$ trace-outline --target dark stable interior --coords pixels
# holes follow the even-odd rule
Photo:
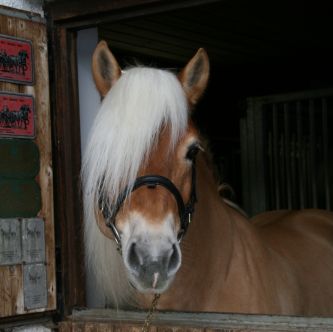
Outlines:
[[[106,40],[122,67],[137,63],[158,67],[166,68],[176,71],[180,70],[195,53],[199,47],[205,48],[211,61],[211,73],[208,89],[194,112],[194,120],[204,136],[208,139],[222,181],[229,184],[234,190],[233,200],[242,205],[241,153],[240,148],[240,119],[244,116],[247,107],[246,98],[256,96],[288,93],[298,91],[333,87],[333,45],[332,41],[333,23],[328,1],[274,0],[226,0],[179,10],[171,11],[103,24],[98,27],[99,38]]]

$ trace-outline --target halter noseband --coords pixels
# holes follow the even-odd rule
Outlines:
[[[181,242],[186,233],[191,220],[192,215],[194,211],[194,206],[197,200],[196,196],[195,173],[195,159],[192,162],[192,178],[191,191],[189,201],[185,204],[181,194],[175,185],[166,177],[158,175],[149,175],[138,177],[135,182],[131,191],[132,192],[141,187],[146,186],[151,189],[155,189],[157,186],[161,186],[167,189],[174,197],[177,204],[180,221],[180,229],[177,236],[178,241]],[[99,206],[107,225],[111,230],[113,234],[119,250],[121,250],[121,238],[115,224],[115,218],[121,207],[128,195],[128,191],[126,189],[119,197],[111,213],[105,198],[103,194],[99,193]]]

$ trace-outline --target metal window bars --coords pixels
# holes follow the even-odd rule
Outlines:
[[[313,208],[332,209],[333,205],[332,197],[333,177],[333,136],[329,129],[333,124],[333,90],[322,90],[283,95],[251,98],[247,100],[247,108],[246,117],[241,119],[241,145],[243,200],[244,208],[249,215],[254,215],[263,211],[278,209],[294,209]]]

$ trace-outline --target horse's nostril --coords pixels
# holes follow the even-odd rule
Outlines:
[[[175,244],[173,244],[172,249],[172,253],[169,260],[168,269],[168,273],[170,274],[175,273],[179,266],[179,259],[180,261],[179,253]]]
[[[130,246],[128,253],[128,262],[130,266],[136,270],[138,269],[138,268],[142,263],[136,249],[136,243],[132,243]]]

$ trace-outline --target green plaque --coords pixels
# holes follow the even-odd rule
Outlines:
[[[26,217],[24,218],[35,217],[41,209],[41,194],[40,189],[38,185],[34,179],[0,179],[0,218],[7,218]]]
[[[21,179],[28,178],[34,178],[38,174],[39,170],[39,152],[38,148],[34,142],[30,140],[16,139],[0,139],[0,179],[3,178]]]

